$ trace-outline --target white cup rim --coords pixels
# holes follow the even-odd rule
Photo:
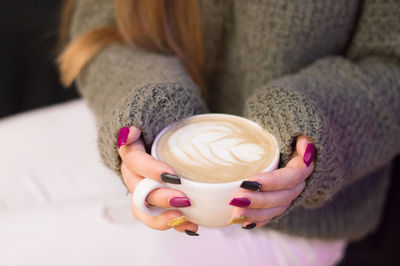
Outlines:
[[[158,160],[157,152],[156,148],[159,140],[162,135],[169,129],[175,125],[183,121],[194,117],[205,116],[215,116],[232,117],[236,119],[240,119],[257,127],[262,130],[270,136],[274,143],[275,147],[275,154],[273,159],[267,167],[260,172],[269,172],[277,168],[279,162],[280,156],[280,151],[278,143],[275,136],[266,129],[262,127],[257,123],[249,119],[240,116],[228,114],[220,113],[207,113],[205,114],[201,114],[189,116],[173,123],[162,130],[158,133],[152,145],[151,150],[151,154],[154,158]],[[210,183],[191,180],[180,176],[181,182],[186,183],[192,183],[198,185],[203,185],[210,186],[208,185],[216,186],[220,185],[221,186],[228,184],[240,183],[246,180],[246,178],[230,182],[216,183]]]

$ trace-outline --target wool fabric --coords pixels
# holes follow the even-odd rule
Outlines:
[[[378,225],[388,185],[389,163],[400,150],[400,4],[398,0],[348,0],[244,1],[200,0],[205,50],[205,64],[204,75],[209,91],[207,100],[202,99],[198,86],[194,83],[181,63],[175,56],[159,54],[120,44],[109,45],[90,61],[78,77],[78,88],[97,118],[98,124],[98,144],[103,163],[120,175],[120,160],[117,150],[117,135],[120,128],[133,125],[140,128],[146,145],[150,147],[157,133],[170,124],[191,115],[207,112],[217,112],[241,115],[257,122],[277,137],[281,151],[281,167],[285,166],[293,152],[293,143],[297,136],[304,134],[314,141],[317,151],[315,170],[307,180],[305,189],[284,213],[271,221],[265,227],[308,238],[357,240],[373,231]],[[104,26],[115,25],[113,0],[79,0],[75,6],[70,27],[70,40],[74,39],[91,30]]]

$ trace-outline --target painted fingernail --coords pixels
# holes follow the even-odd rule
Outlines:
[[[315,145],[312,143],[308,143],[306,147],[305,154],[304,152],[303,160],[306,166],[309,167],[312,162],[313,161],[315,157],[316,151]]]
[[[247,198],[234,198],[230,201],[229,205],[235,206],[238,207],[246,207],[250,205],[251,203],[251,201]]]
[[[169,204],[173,207],[187,207],[191,206],[191,202],[190,202],[189,198],[185,197],[174,197],[169,199]]]
[[[199,234],[193,231],[189,230],[185,230],[185,233],[190,236],[199,236]]]
[[[172,227],[176,227],[183,224],[187,222],[187,219],[183,216],[177,216],[179,217],[172,218],[172,219],[168,221],[168,226]]]
[[[241,228],[245,229],[254,229],[252,228],[256,227],[256,223],[250,223],[252,224],[248,224],[248,225]]]
[[[179,176],[174,175],[167,173],[162,173],[160,177],[163,182],[166,183],[177,184],[181,184],[181,181]]]
[[[243,181],[241,185],[239,186],[242,188],[253,191],[260,191],[262,187],[262,184],[258,183],[260,182],[252,181]]]
[[[117,145],[118,149],[122,146],[126,144],[127,143],[127,139],[129,134],[129,127],[125,127],[121,128],[118,134],[117,141]]]
[[[250,219],[247,216],[243,215],[241,216],[239,216],[231,219],[228,223],[231,224],[242,224],[248,221]]]

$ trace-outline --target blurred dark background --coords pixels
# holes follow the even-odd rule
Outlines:
[[[61,0],[17,0],[15,1],[3,1],[0,11],[0,118],[23,111],[73,99],[79,97],[74,87],[66,89],[60,85],[57,71],[54,62],[56,50],[58,23]],[[400,265],[400,218],[398,205],[400,201],[400,157],[398,156],[393,166],[393,176],[383,220],[378,230],[367,238],[362,241],[350,245],[345,258],[340,265],[342,266],[359,265]]]
[[[62,0],[17,0],[15,1],[2,1],[0,11],[0,32],[1,36],[0,49],[0,118],[15,113],[79,97],[74,88],[65,89],[60,85],[54,61],[56,53],[57,32],[58,28],[59,12]]]

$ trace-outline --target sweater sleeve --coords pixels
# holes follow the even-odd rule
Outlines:
[[[301,205],[307,208],[318,208],[341,189],[390,161],[400,150],[400,25],[399,21],[400,5],[396,0],[379,1],[373,0],[365,0],[356,30],[345,56],[335,56],[322,58],[296,73],[271,81],[248,98],[245,107],[246,116],[258,122],[273,132],[278,138],[282,152],[282,166],[287,163],[293,151],[292,144],[297,136],[304,134],[312,138],[317,148],[317,154],[314,172],[307,180],[305,189],[288,210],[292,210],[294,206]]]
[[[121,44],[113,44],[104,49],[87,64],[78,77],[77,84],[79,91],[96,117],[98,130],[98,145],[101,157],[106,166],[120,174],[120,159],[117,152],[117,136],[120,128],[133,125],[141,129],[143,138],[148,149],[158,132],[168,125],[187,116],[204,112],[206,108],[203,102],[198,88],[194,83],[178,59],[174,56],[169,56],[145,51],[138,48],[127,47]],[[89,31],[100,27],[114,25],[113,0],[79,0],[76,5],[73,14],[70,29],[70,38],[74,39]]]

